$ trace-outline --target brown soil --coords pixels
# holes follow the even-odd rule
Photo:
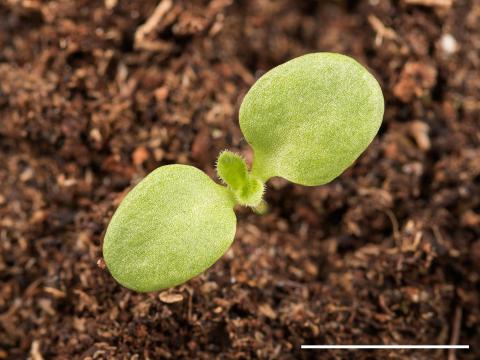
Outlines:
[[[437,0],[325,1],[312,2],[255,0],[234,3],[229,0],[164,2],[149,26],[140,28],[154,12],[158,1],[76,1],[0,0],[0,359],[59,359],[254,358],[270,359],[310,358],[479,359],[480,347],[480,2],[475,0],[444,1]],[[214,176],[214,159],[224,147],[251,155],[238,127],[237,112],[241,99],[256,78],[273,66],[298,55],[316,50],[348,53],[372,69],[382,86],[386,100],[385,120],[376,140],[356,164],[330,185],[319,187],[298,187],[276,178],[270,182],[267,198],[272,211],[262,218],[245,209],[239,209],[237,237],[233,247],[212,269],[181,287],[159,294],[138,294],[118,286],[102,265],[101,241],[110,217],[126,191],[151,170],[166,163],[190,163]],[[471,351],[300,351],[300,344],[352,344],[471,344]]]

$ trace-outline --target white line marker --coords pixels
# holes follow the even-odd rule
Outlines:
[[[301,349],[468,349],[471,347],[468,345],[301,345]]]

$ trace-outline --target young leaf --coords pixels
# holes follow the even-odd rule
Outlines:
[[[248,171],[247,166],[244,160],[241,156],[230,151],[224,150],[219,156],[217,162],[217,173],[220,179],[226,184],[234,191],[238,191],[244,187],[245,187],[248,181]]]
[[[234,194],[236,199],[239,204],[247,206],[254,207],[258,205],[262,200],[263,195],[264,191],[264,183],[257,178],[253,177],[250,174],[248,180],[244,187],[235,193]]]
[[[128,193],[113,216],[106,232],[103,248],[104,259],[113,277],[121,284],[131,289],[143,292],[168,288],[182,283],[204,271],[220,258],[227,250],[234,239],[236,223],[236,219],[233,209],[235,203],[229,191],[224,187],[217,184],[199,169],[184,165],[166,165],[153,171]]]
[[[237,202],[242,205],[254,207],[259,204],[262,199],[264,188],[263,182],[249,173],[244,159],[239,155],[229,151],[223,151],[219,156],[217,162],[217,171],[218,175],[227,185],[232,192]]]
[[[381,124],[384,108],[383,96],[379,85],[373,76],[361,65],[351,58],[343,55],[330,53],[315,53],[302,56],[280,65],[264,74],[253,86],[246,95],[240,109],[240,127],[246,139],[254,149],[255,159],[252,172],[264,181],[273,176],[279,176],[296,183],[304,185],[321,185],[329,182],[342,173],[365,149],[373,139]]]

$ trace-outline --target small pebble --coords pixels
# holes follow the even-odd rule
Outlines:
[[[443,34],[440,41],[441,47],[444,52],[448,55],[450,55],[456,52],[458,48],[458,45],[456,39],[450,34]]]
[[[97,264],[98,268],[102,269],[103,271],[106,267],[106,264],[103,258],[99,258],[97,261]]]

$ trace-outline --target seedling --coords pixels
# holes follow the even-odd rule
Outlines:
[[[247,93],[240,108],[240,126],[245,138],[255,151],[251,171],[242,157],[229,151],[221,152],[217,162],[217,173],[225,186],[217,184],[198,168],[185,165],[170,165],[159,167],[147,176],[127,194],[113,216],[107,229],[103,247],[104,258],[110,272],[118,282],[128,288],[142,292],[154,291],[182,284],[210,267],[227,251],[233,241],[236,229],[235,205],[243,205],[261,211],[265,204],[262,199],[266,183],[270,178],[278,176],[297,184],[312,186],[326,184],[338,176],[357,159],[373,139],[381,124],[384,108],[384,102],[381,89],[374,77],[359,63],[344,55],[329,53],[313,53],[296,58],[272,69],[260,78]]]

